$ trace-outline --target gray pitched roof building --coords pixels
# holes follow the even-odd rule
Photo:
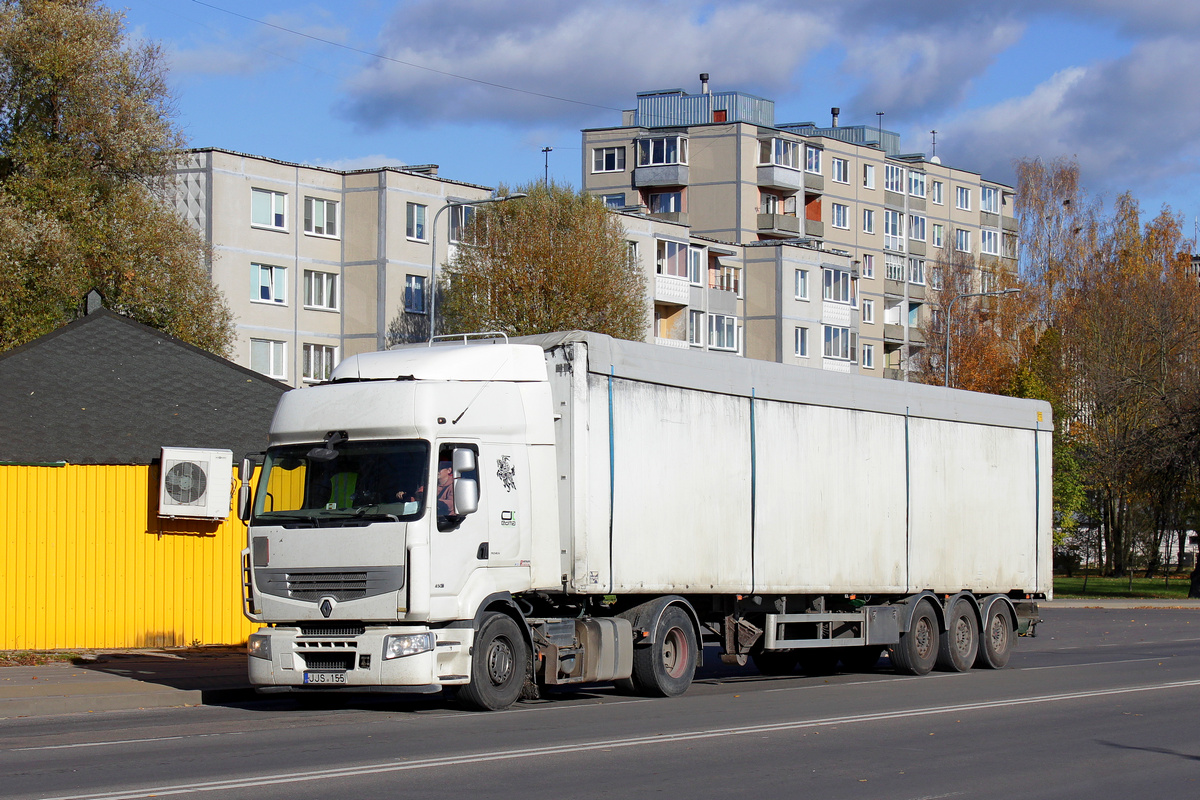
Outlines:
[[[0,354],[0,463],[148,464],[157,459],[163,446],[232,449],[235,458],[266,448],[268,427],[280,395],[291,387],[101,307],[91,313],[28,344]]]

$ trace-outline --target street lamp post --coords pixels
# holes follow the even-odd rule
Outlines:
[[[944,376],[944,386],[949,386],[950,368],[950,357],[952,309],[955,302],[963,298],[1010,295],[1020,293],[1020,288],[1011,288],[1003,290],[963,294],[953,297],[947,305],[945,323],[946,328],[945,333]]]
[[[450,200],[435,213],[431,226],[431,253],[429,318],[430,322],[429,336],[430,342],[436,333],[435,317],[436,309],[436,267],[437,257],[436,242],[437,222],[442,213],[453,208],[503,202],[526,197],[528,194],[519,192],[503,196],[487,198],[476,200]]]

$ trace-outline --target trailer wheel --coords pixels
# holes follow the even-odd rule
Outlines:
[[[690,620],[685,612],[677,606],[669,606],[660,619],[655,639],[649,646],[634,649],[632,681],[634,689],[640,694],[650,696],[671,697],[683,694],[691,685],[697,662],[697,637]]]
[[[525,641],[521,631],[511,617],[500,613],[494,613],[485,618],[475,638],[472,649],[471,682],[459,690],[459,698],[468,705],[479,710],[500,710],[511,706],[520,696],[525,680],[529,658]]]
[[[979,639],[975,616],[972,606],[965,598],[960,598],[952,605],[947,621],[947,630],[940,635],[936,665],[939,670],[961,672],[969,670],[975,661],[979,646]]]
[[[751,657],[760,674],[767,676],[780,676],[793,674],[796,670],[799,660],[799,654],[795,651],[763,651],[752,653]]]
[[[907,632],[901,634],[899,642],[890,648],[892,663],[899,673],[912,675],[925,675],[931,671],[937,659],[939,636],[935,613],[927,601],[923,600],[918,603]]]
[[[993,669],[1003,669],[1009,660],[1013,643],[1013,629],[1008,610],[1002,602],[996,602],[991,607],[985,620],[975,663],[978,667]]]

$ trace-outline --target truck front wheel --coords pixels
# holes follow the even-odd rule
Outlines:
[[[510,616],[494,612],[485,619],[476,635],[472,649],[471,682],[459,690],[459,698],[471,707],[481,710],[501,710],[512,705],[519,697],[525,680],[529,656],[525,640],[520,629]]]
[[[681,695],[690,687],[695,671],[698,653],[696,633],[687,614],[677,606],[669,606],[660,619],[655,638],[651,645],[635,648],[633,659],[632,685],[637,693],[650,696],[671,697]]]

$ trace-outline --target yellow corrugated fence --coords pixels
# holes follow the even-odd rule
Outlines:
[[[4,597],[0,607],[0,649],[140,648],[200,644],[239,644],[257,627],[241,614],[241,550],[245,547],[246,529],[233,513],[223,522],[162,519],[157,516],[159,466],[22,466],[0,465],[0,574]]]

